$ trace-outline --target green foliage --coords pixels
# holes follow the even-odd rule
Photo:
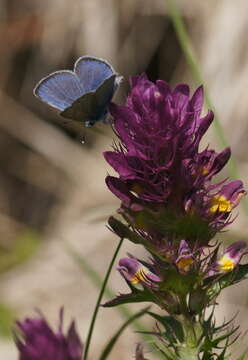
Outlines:
[[[226,353],[230,345],[237,339],[238,335],[236,333],[240,326],[234,327],[233,322],[234,318],[226,322],[219,326],[216,326],[214,315],[214,306],[210,315],[207,319],[202,322],[203,334],[202,338],[202,342],[200,350],[202,354],[202,360],[223,360],[227,359]],[[218,354],[215,350],[223,350]],[[236,334],[236,338],[234,335]]]
[[[172,316],[161,316],[151,312],[148,313],[159,323],[156,328],[158,332],[153,332],[161,341],[159,348],[162,353],[164,354],[164,358],[170,360],[186,359],[188,360],[192,359],[193,360],[198,359],[198,347],[195,343],[196,331],[193,330],[193,325],[189,321],[189,326],[185,329],[182,324],[179,320]],[[160,325],[164,328],[161,331]],[[185,319],[186,323],[189,320]],[[191,342],[192,346],[190,344]]]
[[[163,282],[159,285],[159,290],[163,291],[167,291],[171,292],[180,296],[184,296],[189,293],[193,286],[196,282],[198,278],[198,275],[196,274],[191,273],[182,275],[178,271],[174,266],[172,266],[166,270],[166,273]]]
[[[241,281],[247,278],[248,278],[248,264],[244,265],[238,265],[234,270],[227,273],[220,274],[209,277],[205,279],[203,286],[207,288],[207,294],[209,302],[214,300],[224,288],[228,287]]]
[[[192,243],[198,239],[201,239],[201,243],[207,243],[209,239],[214,235],[208,223],[202,219],[196,214],[181,214],[173,211],[169,209],[167,209],[157,214],[152,216],[152,214],[147,212],[142,212],[143,221],[161,231],[161,233],[166,234],[171,233],[179,239],[191,239]]]
[[[109,224],[112,230],[119,236],[128,239],[135,244],[143,245],[146,249],[155,255],[161,257],[152,247],[150,243],[136,232],[133,230],[150,231],[155,230],[160,232],[162,236],[168,236],[168,234],[172,234],[174,239],[178,239],[178,241],[182,239],[190,239],[189,243],[194,243],[200,239],[202,245],[206,245],[213,236],[214,234],[207,221],[205,221],[195,214],[179,214],[170,209],[162,210],[161,209],[156,211],[145,209],[141,211],[132,211],[129,209],[124,210],[130,215],[122,214],[129,226],[125,225],[120,221],[113,217],[109,217]]]
[[[11,337],[12,335],[12,331],[13,325],[15,318],[16,317],[14,312],[8,305],[1,303],[0,304],[0,336],[3,337]]]
[[[199,239],[205,243],[213,236],[213,233],[209,226],[208,222],[201,219],[198,215],[193,213],[191,214],[180,213],[180,211],[167,208],[162,210],[160,209],[156,211],[147,209],[140,211],[135,212],[129,211],[133,220],[133,225],[139,229],[154,229],[158,230],[163,234],[167,235],[169,232],[180,239],[192,239],[192,241]]]
[[[115,218],[111,216],[108,221],[108,223],[111,228],[119,237],[127,239],[133,243],[135,244],[142,245],[150,252],[155,255],[159,257],[161,256],[151,247],[151,245],[147,240],[138,234],[120,221]]]
[[[164,331],[160,334],[169,344],[169,346],[173,346],[179,342],[182,343],[184,340],[184,335],[182,327],[179,321],[177,321],[174,317],[170,316],[161,316],[157,314],[152,312],[148,312],[148,314],[154,318],[157,321],[164,327]]]
[[[148,242],[142,237],[139,235],[135,233],[126,225],[122,223],[122,222],[111,216],[108,221],[108,223],[111,228],[120,238],[124,238],[128,239],[135,244],[140,244],[146,246],[148,246]]]
[[[103,303],[103,307],[112,307],[121,305],[129,303],[149,302],[155,302],[155,299],[152,293],[145,288],[144,290],[140,290],[133,287],[131,287],[132,291],[131,293],[125,294],[121,294],[112,300],[109,301],[104,304]]]

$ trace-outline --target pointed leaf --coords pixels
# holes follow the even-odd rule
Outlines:
[[[208,292],[209,301],[210,300],[212,300],[218,296],[221,290],[232,285],[237,283],[243,280],[248,278],[248,264],[244,264],[246,265],[239,265],[232,271],[225,274],[220,274],[209,277],[204,280],[204,282],[203,286],[205,286],[209,287]]]
[[[154,302],[154,300],[151,293],[147,291],[136,291],[126,294],[121,294],[119,295],[115,298],[107,302],[102,305],[104,307],[113,307],[119,305],[130,303],[147,302]]]
[[[183,330],[180,323],[175,319],[171,316],[161,316],[157,314],[152,312],[148,312],[148,314],[161,323],[164,327],[166,331],[165,336],[172,344],[178,342],[176,341],[183,342],[184,338]]]
[[[125,238],[136,244],[141,244],[145,246],[148,245],[146,240],[142,237],[131,230],[130,229],[127,225],[123,224],[122,222],[111,216],[108,221],[108,223],[113,231],[119,236],[123,238]]]

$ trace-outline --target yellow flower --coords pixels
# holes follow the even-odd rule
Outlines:
[[[219,260],[218,262],[219,270],[224,271],[232,271],[236,265],[234,259],[231,258],[228,254],[224,254]]]
[[[212,213],[214,213],[218,211],[221,212],[229,212],[232,210],[233,206],[232,202],[231,201],[226,199],[225,196],[221,195],[216,195],[218,196],[214,196],[211,200],[211,206],[209,210]]]

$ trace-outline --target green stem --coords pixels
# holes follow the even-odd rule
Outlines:
[[[198,354],[198,350],[193,348],[189,348],[185,347],[186,348],[181,348],[179,351],[179,356],[180,360],[199,360]]]
[[[198,320],[197,322],[194,315],[189,312],[189,308],[187,302],[187,296],[180,296],[180,304],[181,314],[174,317],[179,321],[182,327],[184,336],[183,337],[183,341],[178,348],[179,358],[181,360],[195,360],[199,359],[199,345],[203,332],[202,326]]]
[[[97,288],[97,289],[101,288],[102,284],[102,279],[100,275],[96,271],[86,260],[83,256],[78,254],[69,244],[65,243],[65,247],[68,253],[80,267],[83,271],[89,278]],[[154,336],[144,332],[148,332],[143,323],[135,319],[132,324],[133,327],[136,332],[139,332],[144,342],[146,342],[151,351],[154,351],[154,346],[152,345]],[[121,305],[115,309],[121,314],[124,319],[129,319],[134,315],[129,309],[126,305]],[[106,285],[105,289],[105,293],[109,299],[113,298],[117,295]],[[154,352],[154,356],[161,359],[162,358],[164,359],[159,352]]]
[[[180,11],[176,5],[176,0],[166,0],[169,13],[175,31],[185,57],[190,69],[195,82],[199,85],[205,83],[202,75],[200,69],[190,38],[186,29],[185,24],[182,18]],[[215,114],[215,120],[213,124],[215,128],[215,132],[221,147],[227,147],[228,143],[224,134],[222,128],[221,124],[217,115],[206,87],[205,86],[205,91],[206,103],[207,107],[213,109]],[[237,166],[235,161],[233,157],[229,161],[228,165],[230,177],[234,179],[239,177]],[[245,213],[248,214],[248,200],[246,197],[242,202]]]
[[[182,316],[184,317],[180,319],[183,328],[184,334],[184,343],[179,349],[179,356],[180,360],[195,360],[199,359],[198,337],[199,337],[201,333],[200,329],[199,328],[197,332],[197,324],[195,323],[194,322],[193,318]]]
[[[103,282],[96,304],[92,318],[90,326],[86,340],[85,345],[84,356],[84,360],[88,359],[87,358],[90,345],[92,337],[92,335],[96,319],[99,309],[102,298],[104,294],[106,285],[108,281],[113,265],[120,249],[124,239],[120,239],[120,240],[112,259],[110,263]]]

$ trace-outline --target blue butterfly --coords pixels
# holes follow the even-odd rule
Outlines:
[[[105,60],[91,56],[82,56],[75,62],[73,71],[67,70],[56,71],[41,80],[34,89],[34,94],[44,102],[61,111],[60,115],[66,118],[85,123],[85,127],[92,127],[96,122],[105,120],[108,112],[108,106],[122,79],[114,70],[112,66]]]

